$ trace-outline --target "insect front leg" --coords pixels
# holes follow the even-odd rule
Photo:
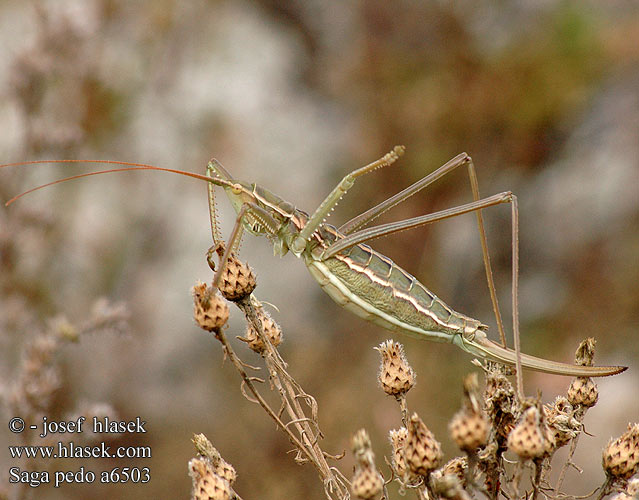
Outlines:
[[[254,203],[244,203],[238,212],[233,229],[226,245],[222,239],[215,241],[215,235],[214,240],[215,245],[208,250],[207,255],[207,259],[210,267],[215,271],[215,266],[213,260],[213,253],[220,255],[220,265],[214,277],[212,286],[217,288],[221,277],[228,263],[229,258],[231,254],[238,251],[245,226],[248,225],[259,226],[261,233],[272,235],[276,234],[278,229],[278,223],[266,210]]]

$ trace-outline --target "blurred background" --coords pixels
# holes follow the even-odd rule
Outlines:
[[[427,174],[463,150],[473,155],[483,196],[511,189],[520,198],[521,310],[522,349],[531,354],[569,362],[583,337],[598,338],[597,363],[629,365],[628,373],[600,381],[600,402],[587,416],[576,459],[585,472],[568,471],[565,491],[582,496],[603,482],[599,450],[639,415],[639,135],[639,7],[630,1],[396,1],[224,1],[6,0],[0,4],[0,162],[70,158],[136,161],[204,173],[208,158],[215,156],[236,178],[260,184],[304,210],[312,212],[344,174],[380,157],[398,143],[408,148],[399,163],[361,179],[330,218],[337,226]],[[51,462],[50,468],[105,470],[118,466],[150,466],[153,481],[146,486],[87,485],[34,489],[36,498],[189,498],[188,460],[194,453],[190,435],[203,431],[239,473],[236,489],[243,498],[325,498],[313,468],[295,465],[288,442],[257,406],[240,396],[238,374],[222,357],[220,345],[193,325],[190,286],[212,278],[204,256],[211,243],[205,184],[179,177],[147,172],[102,176],[52,187],[0,210],[0,360],[5,422],[11,417],[11,395],[25,371],[25,351],[40,334],[65,325],[87,334],[55,351],[55,370],[46,416],[62,419],[96,403],[107,403],[120,419],[146,419],[148,434],[114,440],[112,444],[152,446],[152,460]],[[294,256],[274,257],[268,240],[245,237],[241,253],[258,275],[257,297],[280,308],[272,313],[286,336],[281,349],[295,378],[318,400],[325,450],[337,454],[350,449],[350,435],[366,426],[381,468],[389,451],[387,432],[400,425],[398,406],[377,387],[378,355],[372,348],[391,336],[333,304]],[[378,240],[371,245],[411,272],[455,309],[494,326],[474,217],[469,215]],[[419,378],[407,401],[442,442],[447,459],[460,454],[448,437],[447,424],[460,404],[462,375],[472,371],[471,358],[454,347],[399,337]],[[385,223],[442,209],[471,200],[468,177],[460,170],[384,215]],[[510,207],[484,211],[500,302],[510,333]],[[0,171],[0,194],[3,202],[25,189],[64,176],[88,171],[92,165],[44,165],[5,168]],[[569,378],[525,373],[526,392],[549,401],[566,390]],[[243,335],[245,326],[234,308],[227,336]],[[235,216],[222,197],[219,206],[226,235]],[[8,468],[15,464],[2,452],[2,489],[6,489]],[[353,462],[349,452],[338,466],[349,477]],[[2,445],[19,444],[3,423]],[[237,347],[253,365],[261,362],[238,342]],[[128,328],[122,328],[122,306],[129,312]]]

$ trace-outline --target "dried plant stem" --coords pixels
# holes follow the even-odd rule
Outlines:
[[[263,354],[272,387],[278,392],[282,404],[278,412],[274,411],[260,394],[251,378],[244,369],[245,364],[238,357],[224,334],[220,332],[217,337],[223,345],[227,355],[240,374],[244,383],[259,404],[286,434],[297,449],[296,461],[303,463],[310,462],[317,470],[322,480],[327,498],[346,499],[350,497],[348,481],[342,473],[328,464],[326,459],[331,456],[323,451],[319,445],[319,439],[322,435],[317,419],[318,408],[315,399],[304,391],[301,387],[287,371],[286,364],[264,333],[256,308],[257,301],[249,296],[235,303],[244,314],[248,322],[254,327],[266,347]],[[301,402],[305,402],[310,409],[310,416],[307,416]],[[281,420],[282,412],[287,415],[288,421]]]

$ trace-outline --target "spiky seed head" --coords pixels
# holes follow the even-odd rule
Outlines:
[[[351,481],[351,488],[355,497],[367,500],[379,498],[383,488],[384,482],[383,478],[380,473],[376,470],[375,466],[370,464],[357,466]]]
[[[368,433],[365,429],[360,429],[353,437],[351,441],[353,452],[357,461],[355,472],[352,478],[351,485],[352,491],[355,496],[366,500],[371,499],[378,498],[383,488],[384,481],[381,475],[375,467],[371,443]]]
[[[393,453],[392,456],[392,467],[396,475],[402,479],[407,477],[408,470],[406,464],[404,447],[405,447],[408,431],[404,426],[400,428],[389,432],[389,436]]]
[[[464,378],[464,389],[463,408],[454,416],[449,424],[449,431],[453,439],[462,450],[469,452],[473,452],[479,447],[486,444],[488,432],[488,423],[481,409],[478,396],[479,387],[477,373],[472,373]]]
[[[456,413],[449,424],[449,432],[459,448],[464,451],[471,452],[486,444],[488,433],[488,425],[487,421],[482,413],[477,413],[463,409]]]
[[[212,444],[204,434],[195,434],[192,439],[196,449],[201,456],[208,459],[214,473],[228,481],[232,486],[238,476],[233,466],[224,460],[219,452]]]
[[[602,462],[603,467],[607,474],[612,477],[618,479],[628,479],[639,471],[639,423],[629,424],[627,431],[618,438],[609,442],[603,451]]]
[[[508,448],[515,453],[522,459],[537,458],[542,456],[547,449],[545,442],[546,438],[540,417],[539,410],[534,406],[527,409],[518,423],[510,433],[508,437]]]
[[[205,458],[194,458],[189,461],[189,473],[193,482],[193,491],[192,498],[196,500],[230,500],[232,497],[232,491],[228,481],[215,474],[209,460]]]
[[[405,456],[406,462],[409,468],[414,474],[426,476],[440,465],[442,457],[441,446],[432,433],[426,426],[416,412],[411,417],[408,423],[408,434],[405,449]]]
[[[564,446],[577,436],[583,427],[582,423],[574,417],[574,409],[566,397],[558,396],[550,406],[544,406],[543,409],[545,417],[545,421],[552,434],[552,438],[556,448]]]
[[[261,321],[262,329],[263,333],[273,346],[276,347],[282,342],[282,331],[279,325],[273,320],[269,314],[260,307],[255,309],[259,320]],[[246,342],[251,350],[260,354],[266,350],[266,346],[259,335],[253,324],[249,322],[247,326],[245,337],[240,339]]]
[[[216,290],[204,283],[198,283],[192,288],[192,292],[194,301],[194,318],[198,326],[209,332],[220,330],[228,320],[229,316],[229,309],[226,303]]]
[[[587,408],[594,406],[598,400],[598,387],[591,377],[577,377],[572,380],[567,392],[567,398],[572,405],[580,405]]]
[[[388,394],[396,397],[404,394],[414,386],[415,382],[415,375],[413,369],[408,363],[405,356],[403,346],[399,343],[395,342],[391,340],[387,340],[375,348],[381,354],[381,363],[378,378],[381,388]]]
[[[221,275],[218,287],[225,298],[231,301],[238,301],[250,295],[256,287],[256,279],[255,275],[250,267],[239,260],[234,253],[231,253]]]

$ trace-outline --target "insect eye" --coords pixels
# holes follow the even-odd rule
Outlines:
[[[233,184],[231,188],[232,192],[237,195],[239,195],[242,191],[242,186],[238,184]]]

